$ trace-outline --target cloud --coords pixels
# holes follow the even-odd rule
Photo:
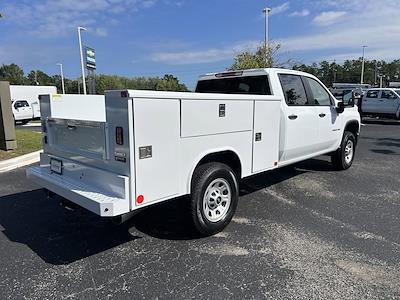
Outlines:
[[[271,8],[270,16],[277,14],[279,14],[288,10],[290,6],[289,2],[286,2],[278,6],[274,7]]]
[[[307,9],[302,9],[304,10],[296,11],[295,11],[289,14],[290,17],[305,17],[309,15],[310,13],[311,12]]]
[[[351,1],[345,0],[325,1],[313,0],[310,5],[317,8],[327,10],[316,16],[325,16],[335,26],[322,26],[322,24],[327,25],[328,21],[312,21],[317,26],[309,26],[307,33],[283,37],[277,40],[282,43],[282,48],[286,56],[297,57],[318,58],[325,57],[342,60],[361,57],[361,45],[368,45],[365,56],[369,59],[393,59],[400,58],[398,50],[400,46],[400,40],[392,37],[400,36],[400,19],[397,15],[398,0],[387,0],[378,2],[374,0],[355,0]],[[175,49],[168,49],[168,51],[157,51],[150,56],[152,60],[167,64],[197,64],[231,60],[236,52],[255,48],[260,41],[249,41],[239,42],[219,48],[212,47],[199,50],[190,50],[195,45],[188,45],[189,50],[183,51],[172,51]],[[387,20],[377,24],[375,20]],[[322,57],[321,53],[329,53]]]
[[[316,16],[313,21],[316,25],[320,26],[324,26],[331,25],[344,18],[343,17],[348,13],[344,11],[326,11],[328,12],[323,12]]]
[[[131,13],[139,10],[149,8],[155,5],[156,0],[56,0],[38,0],[32,1],[22,0],[8,3],[2,9],[7,18],[3,21],[12,25],[19,29],[25,34],[30,34],[40,38],[51,38],[65,35],[75,30],[77,26],[92,26],[92,33],[98,36],[106,36],[106,28],[99,28],[95,25],[106,23],[114,16],[127,12]]]
[[[219,49],[215,48],[200,50],[191,51],[191,50],[186,51],[170,52],[159,52],[153,53],[150,57],[152,61],[157,62],[173,65],[197,64],[217,62],[220,61],[230,60],[234,57],[235,53],[243,51],[247,49],[253,49],[260,43],[256,41],[245,41],[231,46],[225,47]]]
[[[94,32],[96,36],[103,37],[107,36],[108,34],[107,30],[104,28],[98,27],[100,28],[96,28]]]

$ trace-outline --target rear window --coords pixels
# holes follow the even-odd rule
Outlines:
[[[369,98],[378,98],[379,90],[370,90],[372,91],[368,91],[366,97]]]
[[[267,95],[271,95],[271,92],[269,83],[268,76],[251,76],[237,77],[217,79],[207,80],[202,80],[198,82],[197,86],[195,91],[199,93],[214,93],[237,94],[244,94]]]
[[[29,103],[25,100],[19,100],[14,102],[14,107],[17,108],[25,107],[29,107]]]
[[[19,100],[21,101],[17,101],[20,103],[21,107],[29,107],[29,103],[25,100]]]

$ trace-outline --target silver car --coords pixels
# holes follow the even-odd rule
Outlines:
[[[391,118],[400,119],[400,89],[382,88],[376,88],[367,90],[362,99],[361,106],[361,110],[362,116],[373,116]]]

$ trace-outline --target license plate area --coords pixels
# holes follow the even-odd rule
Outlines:
[[[53,172],[57,174],[62,175],[62,171],[63,165],[62,161],[55,159],[52,158],[50,161],[50,168],[51,172]]]

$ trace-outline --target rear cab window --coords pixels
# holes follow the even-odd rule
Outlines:
[[[265,95],[271,95],[271,91],[269,81],[267,74],[262,76],[246,76],[236,77],[201,80],[198,83],[195,92],[200,93],[212,93],[235,94],[242,94]]]
[[[288,106],[297,106],[308,105],[307,97],[304,85],[301,76],[297,75],[287,74],[279,74],[279,77],[282,87],[286,102]]]
[[[25,100],[17,100],[16,102],[15,100],[14,107],[16,108],[29,107],[29,103]]]
[[[379,94],[379,90],[371,90],[367,92],[366,97],[369,98],[378,98]]]

